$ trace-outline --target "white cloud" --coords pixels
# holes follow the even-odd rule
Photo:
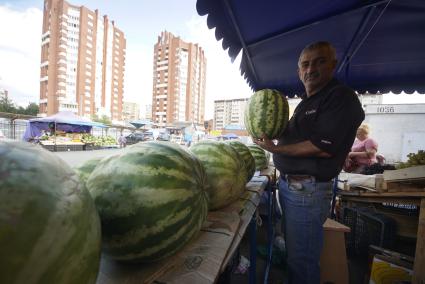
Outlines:
[[[131,42],[127,41],[125,65],[124,94],[124,101],[129,101],[138,103],[142,108],[147,104],[151,104],[152,98],[152,92],[153,52],[153,46],[150,46],[138,44],[131,44]]]
[[[42,21],[43,14],[41,10],[34,8],[30,8],[24,11],[17,11],[5,6],[0,6],[0,45],[0,86],[8,90],[13,101],[19,104],[26,105],[31,101],[38,102],[39,96],[40,61],[41,43]]]
[[[227,52],[222,49],[221,40],[219,43],[215,38],[215,34],[213,29],[209,30],[206,23],[206,17],[193,17],[187,24],[190,37],[184,40],[189,42],[198,43],[204,51],[207,59],[206,101],[205,108],[206,106],[205,118],[209,119],[213,118],[213,101],[219,99],[233,99],[250,97],[253,92],[240,74],[239,66],[240,64],[240,55],[232,64]]]

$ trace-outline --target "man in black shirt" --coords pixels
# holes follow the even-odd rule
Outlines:
[[[300,79],[303,83],[306,91],[277,144],[266,137],[253,141],[258,145],[273,153],[273,158],[276,168],[280,171],[279,190],[279,198],[283,200],[286,248],[287,248],[290,283],[300,284],[305,283],[312,284],[320,282],[320,270],[319,263],[323,240],[323,225],[329,212],[332,181],[341,170],[346,157],[353,143],[358,127],[364,119],[364,113],[357,96],[354,91],[338,82],[333,76],[337,62],[334,48],[327,42],[318,42],[305,47],[301,53],[298,64],[298,71]]]

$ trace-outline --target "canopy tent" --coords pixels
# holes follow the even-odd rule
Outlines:
[[[138,128],[142,127],[146,125],[150,125],[154,124],[150,121],[148,120],[137,120],[135,121],[130,121],[129,123],[138,129]]]
[[[321,1],[309,0],[287,1],[270,0],[266,2],[254,0],[197,0],[197,10],[200,15],[208,15],[207,24],[209,28],[216,28],[215,33],[217,40],[223,39],[222,43],[223,49],[228,49],[228,53],[233,61],[242,50],[240,70],[252,89],[274,88],[291,97],[304,91],[297,73],[297,61],[302,48],[313,41],[330,41],[337,49],[338,64],[335,76],[359,92],[383,93],[391,91],[397,93],[403,91],[410,93],[417,91],[421,93],[425,92],[424,80],[425,76],[425,0],[331,0]]]
[[[33,138],[42,136],[42,131],[58,130],[66,132],[83,133],[89,133],[94,125],[96,127],[107,128],[104,124],[92,121],[86,118],[77,116],[71,112],[64,111],[48,117],[30,119],[23,137],[24,140],[28,141]]]

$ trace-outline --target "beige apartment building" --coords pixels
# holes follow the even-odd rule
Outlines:
[[[139,120],[140,118],[140,108],[139,104],[132,102],[123,102],[123,121],[130,121]]]
[[[188,43],[175,36],[169,32],[164,31],[158,36],[158,40],[154,47],[153,82],[152,115],[152,121],[159,125],[171,125],[178,122],[191,122],[198,125],[204,123],[205,103],[206,71],[207,61],[203,50],[198,44]]]
[[[244,126],[244,114],[249,98],[239,98],[241,99],[217,100],[214,101],[214,129],[219,130],[223,129],[229,125],[233,125]]]
[[[100,16],[98,10],[92,11],[83,6],[75,6],[63,0],[44,0],[44,7],[41,50],[40,95],[40,114],[45,115],[51,115],[61,111],[71,111],[79,115],[89,117],[94,114],[101,116],[106,114],[113,121],[121,121],[122,117],[126,42],[123,32],[115,26],[114,21],[110,21],[107,16]]]

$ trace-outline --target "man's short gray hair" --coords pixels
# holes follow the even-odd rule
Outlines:
[[[332,44],[326,41],[317,41],[319,42],[315,42],[308,45],[302,50],[300,54],[299,59],[300,60],[302,56],[305,52],[314,50],[322,48],[324,48],[328,49],[329,52],[332,60],[336,60],[336,51]],[[300,63],[299,60],[298,63]]]

